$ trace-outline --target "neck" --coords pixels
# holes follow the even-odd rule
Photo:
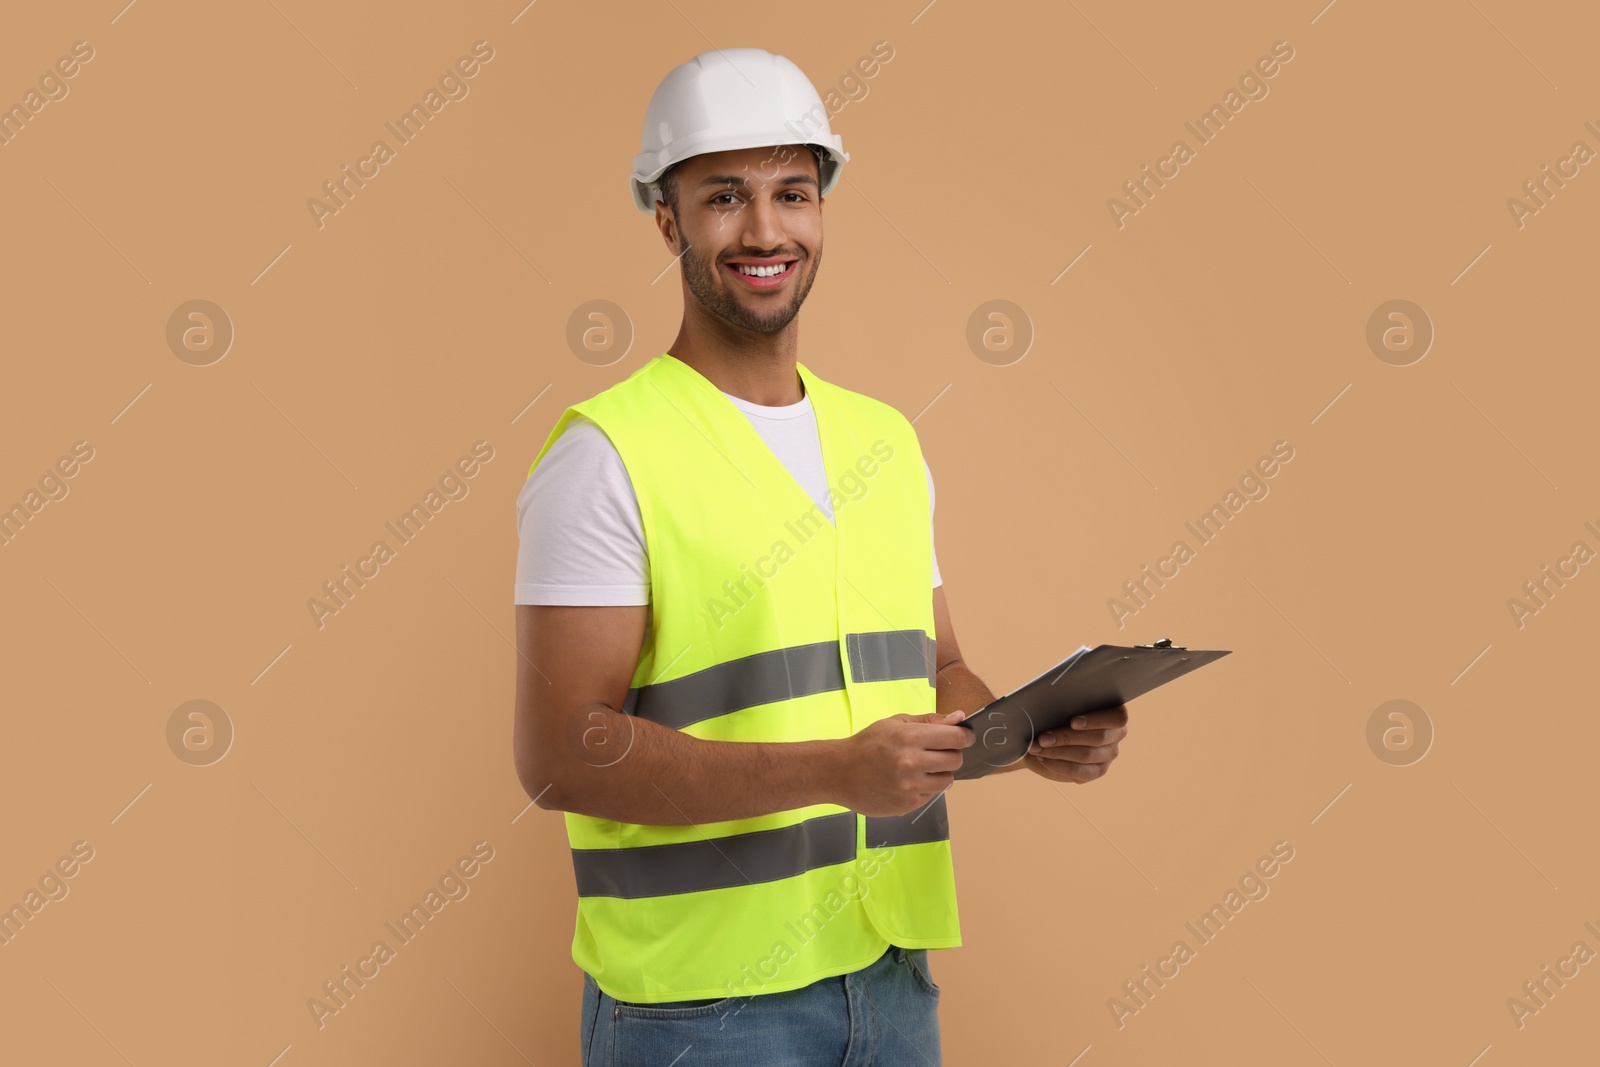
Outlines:
[[[775,334],[767,335],[716,328],[695,330],[686,317],[678,337],[666,352],[694,369],[725,393],[765,406],[782,406],[798,403],[804,396],[803,384],[797,370],[797,321]]]

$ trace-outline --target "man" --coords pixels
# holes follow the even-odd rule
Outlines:
[[[823,204],[847,158],[813,86],[792,62],[758,49],[727,49],[701,55],[669,72],[650,103],[632,185],[637,208],[652,211],[669,253],[679,257],[685,308],[679,334],[667,352],[561,416],[534,462],[518,503],[516,770],[539,807],[565,812],[580,903],[572,957],[584,971],[582,1050],[584,1064],[748,1064],[939,1064],[938,998],[926,950],[960,946],[945,795],[974,735],[958,722],[995,697],[961,660],[932,549],[933,483],[910,422],[893,407],[819,379],[798,358],[798,312],[821,267]],[[994,773],[1026,768],[1056,782],[1089,782],[1104,774],[1127,730],[1121,707],[1036,741],[1025,758]]]

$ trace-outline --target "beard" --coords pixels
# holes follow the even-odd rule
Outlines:
[[[720,267],[712,265],[691,246],[687,247],[680,233],[681,262],[690,291],[704,308],[716,317],[733,326],[756,333],[769,334],[784,330],[798,313],[811,288],[820,265],[821,248],[799,261],[806,273],[794,279],[790,287],[792,295],[786,303],[768,305],[768,298],[762,297],[763,311],[752,308],[731,290],[731,281],[720,276]]]

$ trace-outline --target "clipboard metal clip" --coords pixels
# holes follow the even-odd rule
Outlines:
[[[1169,638],[1163,638],[1152,644],[1134,646],[1139,648],[1160,649],[1175,649],[1181,651],[1187,651],[1186,646],[1174,646]]]

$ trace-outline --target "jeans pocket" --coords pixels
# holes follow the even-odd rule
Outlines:
[[[907,949],[903,951],[905,961],[909,967],[916,982],[923,992],[935,997],[940,995],[941,989],[933,980],[928,966],[926,949]]]
[[[614,1014],[616,1018],[628,1018],[658,1020],[691,1019],[725,1013],[737,998],[731,996],[726,998],[647,1003],[614,1001]]]

